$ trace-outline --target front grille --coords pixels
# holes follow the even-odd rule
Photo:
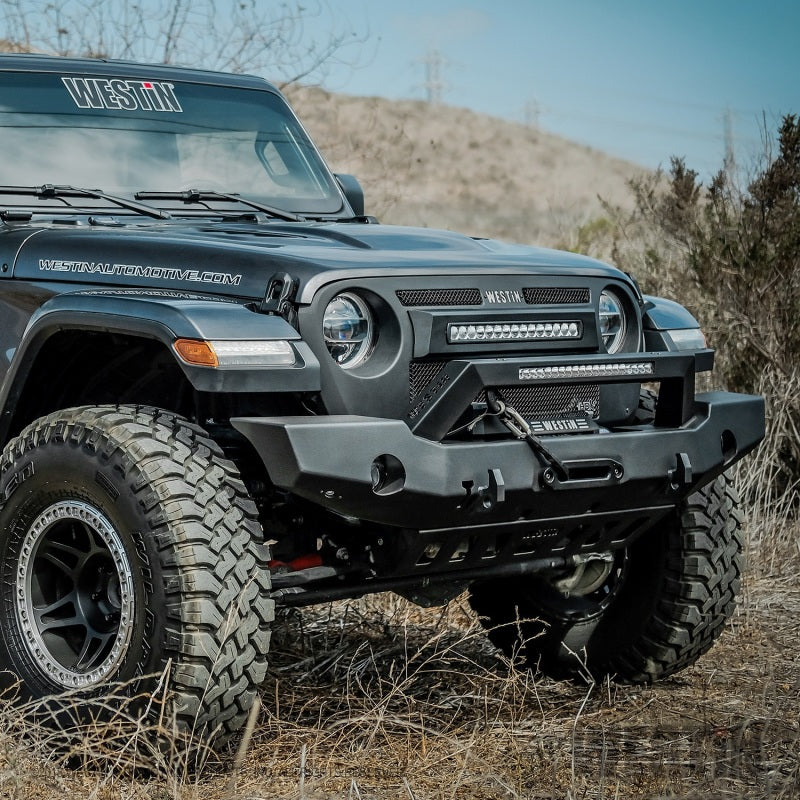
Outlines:
[[[552,287],[528,287],[523,289],[523,293],[526,303],[532,305],[562,305],[585,304],[590,301],[590,293],[588,288]]]
[[[422,306],[482,306],[481,292],[476,288],[465,288],[443,289],[425,289],[397,290],[396,294],[402,305],[407,307]]]
[[[448,362],[442,361],[420,362],[412,361],[409,366],[409,404],[413,403],[422,391],[445,367]]]
[[[497,387],[497,391],[505,402],[512,407],[526,420],[566,418],[577,414],[585,414],[594,419],[599,418],[600,404],[600,388],[598,384],[563,384],[557,385],[518,386]],[[487,402],[483,390],[473,402],[483,403]]]

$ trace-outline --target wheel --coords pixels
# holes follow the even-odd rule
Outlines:
[[[652,423],[655,418],[658,397],[656,393],[649,389],[641,389],[639,397],[638,408],[634,415],[634,421],[638,424]]]
[[[76,408],[57,412],[34,422],[4,448],[0,472],[0,665],[20,678],[24,698],[38,699],[70,689],[97,695],[108,682],[128,682],[128,693],[149,695],[159,684],[160,675],[168,668],[171,708],[154,708],[157,714],[174,713],[179,728],[220,744],[243,724],[265,674],[273,607],[267,563],[269,557],[255,509],[234,466],[202,429],[173,414],[154,409],[121,406]]]
[[[709,649],[733,611],[743,565],[741,523],[737,494],[728,475],[723,475],[692,494],[675,513],[645,533],[627,549],[578,567],[573,573],[548,580],[529,578],[478,583],[471,588],[470,603],[489,632],[490,639],[519,665],[558,678],[600,679],[608,675],[624,682],[652,683],[690,665]]]

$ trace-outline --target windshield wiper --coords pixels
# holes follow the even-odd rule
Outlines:
[[[249,199],[244,198],[237,194],[224,192],[189,189],[184,191],[172,192],[144,191],[136,192],[134,196],[139,200],[166,200],[181,201],[188,204],[193,203],[202,203],[217,200],[223,200],[240,203],[255,210],[263,212],[272,217],[288,221],[303,221],[303,217],[294,213]]]
[[[13,195],[30,196],[39,199],[91,198],[103,200],[120,207],[148,216],[158,219],[171,219],[171,214],[164,210],[131,200],[106,193],[100,190],[68,186],[60,186],[49,184],[44,184],[40,186],[0,186],[0,195]],[[71,207],[68,203],[64,205]]]

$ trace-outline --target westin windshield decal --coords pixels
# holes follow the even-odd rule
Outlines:
[[[174,83],[152,81],[96,78],[84,78],[62,77],[61,79],[76,105],[82,109],[109,109],[132,111],[182,112],[183,110],[174,92]]]
[[[167,267],[160,267],[125,264],[114,264],[102,262],[95,262],[39,259],[39,269],[43,271],[94,274],[119,277],[144,278],[167,280],[195,282],[236,286],[240,285],[242,278],[242,274],[236,274]]]

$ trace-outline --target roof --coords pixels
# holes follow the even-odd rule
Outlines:
[[[124,60],[110,59],[76,58],[26,53],[0,53],[0,71],[37,72],[48,73],[127,77],[234,86],[244,88],[264,89],[279,92],[275,86],[264,79],[253,75],[228,73],[163,64],[148,64]]]

